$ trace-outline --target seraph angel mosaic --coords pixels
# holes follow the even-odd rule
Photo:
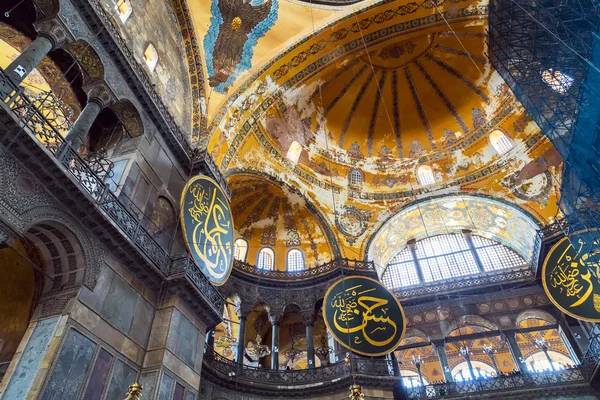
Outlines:
[[[258,41],[275,23],[278,13],[278,0],[212,0],[211,11],[211,24],[203,42],[210,86],[219,93],[225,94],[236,79],[241,73],[251,68],[252,64],[253,50]]]

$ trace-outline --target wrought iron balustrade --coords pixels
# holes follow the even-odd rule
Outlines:
[[[546,389],[551,386],[587,384],[587,381],[578,367],[570,369],[539,373],[528,373],[473,380],[468,381],[447,383],[406,388],[406,391],[409,399],[432,399],[448,397],[469,396],[493,392],[505,392],[521,390],[525,390]]]
[[[353,375],[367,376],[388,379],[398,379],[398,371],[391,360],[352,358],[347,362],[341,362],[311,369],[291,370],[283,370],[265,369],[247,366],[242,366],[235,362],[223,357],[206,344],[203,365],[225,379],[244,381],[255,385],[259,384],[275,388],[283,386],[289,386],[315,384],[325,385],[349,378]]]
[[[293,281],[309,279],[335,270],[341,268],[346,270],[375,271],[374,263],[370,261],[354,260],[339,258],[318,266],[314,268],[310,268],[299,271],[285,271],[260,269],[248,263],[238,260],[234,260],[234,267],[247,274],[262,278],[281,280],[288,280]]]
[[[218,313],[222,314],[226,300],[225,299],[196,265],[191,257],[187,253],[183,257],[174,259],[169,270],[169,276],[172,276],[184,273],[194,284],[198,290],[215,308]]]
[[[453,291],[465,289],[499,284],[530,279],[534,279],[535,275],[529,264],[520,268],[516,268],[508,270],[500,270],[481,273],[474,275],[449,279],[438,282],[432,282],[394,290],[398,298],[403,299],[431,295],[437,293],[444,293],[448,291]]]
[[[65,170],[77,183],[83,192],[88,194],[96,204],[109,218],[165,276],[181,269],[194,284],[200,293],[213,305],[220,315],[225,301],[213,286],[191,260],[183,259],[171,260],[169,255],[152,236],[145,227],[143,221],[122,202],[110,189],[104,180],[111,175],[110,164],[99,162],[90,165],[63,137],[68,130],[68,124],[64,126],[57,126],[56,119],[50,117],[48,110],[51,109],[54,97],[49,94],[44,98],[38,98],[34,102],[25,94],[22,87],[15,85],[0,67],[0,93],[4,92],[2,101],[18,119],[19,124],[23,131],[32,136],[63,166]]]

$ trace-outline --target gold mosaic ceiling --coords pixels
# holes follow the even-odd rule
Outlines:
[[[318,213],[308,204],[302,196],[285,186],[266,178],[257,175],[243,174],[235,174],[228,179],[228,183],[232,191],[232,199],[231,206],[237,237],[243,238],[248,241],[247,263],[255,265],[260,248],[269,247],[274,250],[276,259],[275,264],[276,269],[285,270],[287,252],[293,248],[300,249],[303,253],[307,267],[313,267],[329,261],[334,251],[327,236],[327,229]]]
[[[487,1],[449,0],[416,2],[404,0],[373,1],[342,9],[313,9],[301,4],[278,0],[263,0],[259,8],[251,10],[255,14],[235,20],[237,8],[217,9],[215,5],[193,6],[190,13],[201,43],[206,101],[208,150],[221,170],[231,176],[230,185],[237,186],[234,178],[240,171],[274,178],[282,188],[293,187],[318,209],[322,225],[330,227],[344,257],[365,258],[369,240],[388,218],[416,199],[451,192],[480,194],[513,202],[544,223],[552,220],[556,213],[556,188],[559,182],[561,159],[487,60]],[[250,46],[229,48],[230,63],[219,49],[225,37],[234,37],[244,24],[251,24]],[[497,129],[504,133],[514,148],[502,154],[490,146],[489,134]],[[431,167],[436,183],[421,186],[416,173],[421,164]],[[353,169],[361,171],[362,184],[350,185],[349,176]],[[288,154],[295,141],[300,147],[297,161]],[[233,203],[238,192],[244,199],[253,188],[234,189]],[[235,216],[239,234],[246,217]],[[251,239],[261,246],[262,233]],[[215,15],[224,17],[216,30]],[[276,246],[286,248],[283,235]]]

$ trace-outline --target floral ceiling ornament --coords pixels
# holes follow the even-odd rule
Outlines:
[[[249,341],[246,350],[246,354],[254,361],[258,361],[259,359],[271,354],[270,348],[266,345],[262,345],[262,336],[258,333],[255,341]]]

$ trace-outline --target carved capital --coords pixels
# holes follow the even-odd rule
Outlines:
[[[316,318],[315,314],[313,310],[304,312],[301,314],[303,322],[305,326],[313,326],[316,319]]]
[[[71,34],[60,19],[56,16],[46,19],[41,20],[34,23],[34,25],[39,34],[45,36],[53,42],[53,48],[62,47],[69,42],[75,40]]]
[[[108,107],[117,101],[115,96],[108,86],[104,81],[97,81],[83,87],[88,96],[88,101],[92,101],[97,103],[103,108]]]
[[[270,321],[272,325],[279,325],[283,317],[283,311],[275,310],[271,310],[269,313],[269,321]]]
[[[244,318],[244,319],[248,317],[252,310],[252,306],[246,303],[241,303],[236,306],[235,311],[238,317],[240,318]]]

